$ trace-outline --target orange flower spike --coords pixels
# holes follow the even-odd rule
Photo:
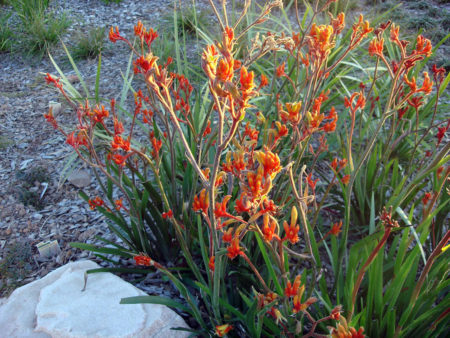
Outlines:
[[[227,204],[231,197],[231,195],[226,195],[228,196],[225,196],[222,202],[222,203],[217,202],[215,208],[214,213],[217,219],[218,218],[225,217],[229,217],[230,215],[227,211]]]
[[[216,74],[217,77],[224,82],[231,81],[232,77],[233,77],[233,67],[229,65],[227,61],[223,59],[220,59],[217,69]]]
[[[220,325],[216,326],[216,328],[215,332],[217,336],[222,337],[234,328],[229,324],[223,324],[225,325]]]
[[[206,136],[210,134],[212,130],[210,126],[211,125],[211,121],[209,119],[206,126],[206,127],[202,136],[205,138]]]
[[[228,229],[228,230],[224,232],[222,238],[223,242],[227,243],[231,243],[233,236],[232,237],[233,228],[231,227],[229,228]]]
[[[424,72],[424,80],[422,86],[417,92],[423,92],[427,95],[429,95],[432,91],[432,87],[433,85],[428,74],[428,72]]]
[[[232,260],[238,256],[239,255],[243,254],[243,250],[242,252],[240,245],[239,247],[239,235],[235,233],[235,235],[230,244],[227,248],[227,256]]]
[[[155,268],[160,269],[164,267],[160,264],[156,262],[146,255],[142,254],[141,255],[137,255],[133,257],[137,265],[150,266],[154,266]]]
[[[272,180],[280,170],[281,172],[280,160],[277,154],[275,154],[266,148],[265,151],[266,152],[260,151],[255,152],[255,156],[259,163],[263,166],[264,170],[264,177],[267,177],[269,174]]]
[[[137,24],[134,26],[134,30],[135,36],[137,36],[141,37],[145,29],[143,26],[142,22],[139,20]]]
[[[294,281],[293,285],[292,286],[290,281],[287,282],[287,285],[285,289],[285,294],[284,292],[285,297],[295,297],[298,293],[301,282],[300,279],[301,279],[301,275],[297,275]]]
[[[304,304],[301,303],[301,300],[306,286],[302,285],[303,286],[299,287],[298,291],[294,297],[293,300],[293,313],[297,313],[306,309],[304,305]]]
[[[417,38],[416,51],[415,49],[414,53],[424,55],[428,57],[431,56],[432,52],[432,45],[429,39],[424,38],[421,34]]]
[[[330,232],[332,235],[337,236],[342,230],[342,224],[343,224],[341,220],[339,223],[334,223],[330,231]]]
[[[285,72],[285,62],[284,62],[276,68],[276,75],[277,77],[281,77],[286,75]]]
[[[245,193],[242,193],[239,199],[235,201],[235,211],[239,213],[242,213],[247,212],[251,209],[251,205],[249,201],[248,202],[247,197]],[[244,200],[245,197],[245,202]]]
[[[288,134],[288,130],[286,126],[287,125],[282,124],[278,121],[275,121],[275,124],[278,130],[277,133],[277,138],[280,138],[286,136]]]
[[[277,239],[278,237],[279,236],[275,234],[276,226],[277,225],[275,221],[274,220],[270,218],[269,214],[265,213],[263,217],[263,225],[262,232],[266,241],[269,242],[273,239],[274,235]]]
[[[193,210],[196,212],[198,211],[202,211],[203,213],[208,214],[207,213],[209,206],[209,193],[207,193],[205,189],[202,189],[198,196],[194,196]]]
[[[406,84],[410,87],[412,93],[416,93],[417,91],[417,87],[416,80],[414,76],[412,78],[410,82],[406,74],[404,76],[404,80]]]
[[[289,240],[291,244],[296,244],[299,240],[298,233],[300,229],[299,225],[296,225],[297,219],[297,210],[295,206],[294,206],[291,211],[291,222],[289,226],[285,220],[283,224],[283,225],[285,232],[286,233],[284,239],[283,237],[283,241],[288,240]]]
[[[120,36],[119,30],[117,26],[116,25],[115,30],[112,26],[110,29],[109,33],[109,37],[110,41],[114,43],[118,41],[119,40],[125,40],[124,38]]]
[[[392,24],[391,26],[390,35],[390,41],[395,42],[399,41],[399,28],[401,27],[394,25],[396,24]]]
[[[346,13],[342,12],[340,13],[339,13],[336,19],[333,18],[331,23],[335,34],[337,35],[341,33],[345,27],[345,14]]]
[[[267,86],[269,83],[268,78],[263,74],[261,74],[260,86],[259,87],[261,88]]]
[[[209,268],[213,273],[215,269],[215,256],[211,256],[209,260],[209,265],[208,263]]]
[[[372,56],[376,55],[381,57],[383,54],[384,43],[384,39],[382,37],[379,41],[378,38],[375,38],[370,42],[368,50],[369,51],[369,55]]]
[[[173,216],[173,212],[170,208],[168,212],[163,212],[162,215],[163,219],[172,218]]]
[[[241,69],[240,74],[240,79],[241,87],[244,92],[250,92],[255,86],[253,81],[254,79],[254,72],[250,72],[248,73],[246,68],[244,65]]]
[[[350,175],[346,175],[342,177],[342,182],[345,186],[346,185],[349,183],[350,179]]]
[[[247,178],[249,187],[252,194],[253,198],[255,198],[259,197],[262,181],[263,176],[261,171],[259,169],[257,173],[256,173],[252,171],[248,171],[247,174]]]

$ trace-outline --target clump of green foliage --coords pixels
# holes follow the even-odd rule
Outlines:
[[[2,260],[0,260],[0,279],[1,283],[0,288],[0,294],[7,295],[21,285],[21,281],[25,278],[32,268],[31,264],[32,260],[32,250],[30,245],[24,242],[14,242],[4,249],[5,254]]]
[[[30,205],[34,207],[38,210],[40,210],[44,207],[44,203],[38,191],[32,188],[41,183],[45,182],[49,182],[50,178],[47,168],[40,166],[31,168],[29,171],[20,170],[16,173],[16,177],[20,182],[18,189],[19,198],[24,205]]]
[[[84,35],[80,35],[79,39],[72,52],[72,56],[77,59],[83,59],[96,58],[104,49],[105,27],[97,27],[90,30]]]

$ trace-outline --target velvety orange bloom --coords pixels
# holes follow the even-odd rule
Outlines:
[[[162,215],[163,219],[171,218],[173,217],[173,213],[171,209],[170,208],[168,212],[163,212]]]
[[[126,211],[126,209],[123,204],[123,199],[121,198],[116,200],[115,199],[116,210],[118,210],[122,209]]]
[[[281,77],[286,75],[285,72],[285,62],[283,62],[283,63],[279,65],[276,69],[276,75],[277,77]]]
[[[310,31],[310,35],[311,39],[309,41],[308,39],[310,48],[318,53],[321,57],[325,57],[328,53],[330,49],[334,47],[334,42],[332,36],[334,31],[333,26],[327,25],[316,25],[314,22]]]
[[[415,93],[417,90],[416,77],[415,79],[414,75],[410,81],[405,73],[404,78],[405,83],[410,87],[411,92]]]
[[[101,105],[100,109],[98,106],[93,110],[94,116],[94,120],[96,123],[100,123],[103,122],[103,119],[108,117],[109,115],[109,111],[105,109],[104,105]]]
[[[233,63],[229,63],[224,59],[220,59],[219,62],[218,66],[216,70],[216,75],[218,78],[224,82],[231,81],[233,77]]]
[[[233,260],[234,258],[243,253],[240,246],[239,245],[240,241],[239,240],[239,235],[235,233],[235,235],[230,244],[227,248],[227,256],[231,259]]]
[[[268,79],[264,74],[261,74],[260,86],[259,87],[261,88],[267,86],[269,84]]]
[[[430,201],[433,196],[432,192],[427,192],[426,194],[425,192],[424,198],[423,196],[422,203],[425,205],[427,205],[429,201]]]
[[[127,152],[130,151],[130,141],[126,140],[125,140],[119,135],[115,135],[113,138],[112,142],[111,140],[111,145],[112,149],[116,150],[117,149],[121,149]]]
[[[214,213],[216,218],[227,217],[231,216],[230,215],[227,211],[227,204],[230,199],[233,196],[229,195],[226,195],[228,196],[225,196],[222,202],[223,203],[216,202]]]
[[[198,196],[194,196],[193,209],[196,213],[196,211],[201,211],[206,214],[208,210],[209,206],[209,191],[207,194],[206,189],[202,189]]]
[[[91,210],[93,210],[97,207],[101,207],[104,206],[104,201],[98,196],[93,199],[88,200],[88,204],[89,204]]]
[[[81,131],[75,132],[75,131],[69,134],[68,134],[66,139],[66,143],[70,145],[75,149],[77,150],[80,146],[87,146],[88,145],[87,138],[85,131]]]
[[[57,129],[58,127],[58,125],[56,119],[55,119],[52,111],[52,107],[50,107],[49,112],[46,114],[44,114],[44,118],[48,121],[47,122],[51,124],[54,129]]]
[[[399,41],[399,28],[401,27],[394,25],[396,24],[392,24],[390,32],[390,39],[392,42],[396,42]]]
[[[250,191],[252,194],[253,198],[256,198],[260,196],[262,183],[263,175],[262,170],[258,170],[258,172],[256,173],[252,171],[248,171],[247,174],[247,178],[248,184]]]
[[[241,193],[241,194],[240,198],[235,201],[235,211],[239,213],[241,213],[248,212],[251,208],[251,204],[247,199],[247,197],[245,193]],[[245,202],[244,200],[245,198]]]
[[[264,177],[270,176],[273,179],[276,175],[282,169],[280,164],[280,160],[277,154],[275,154],[266,148],[265,149],[264,151],[259,151],[255,152],[255,156],[259,163],[263,166],[264,170]]]
[[[307,182],[310,188],[314,191],[317,183],[319,181],[318,177],[316,180],[312,180],[312,173],[310,173],[307,177]]]
[[[109,33],[109,37],[110,41],[114,43],[119,40],[125,40],[124,38],[120,36],[119,30],[117,26],[115,28],[115,31],[113,27],[111,27]]]
[[[208,120],[206,127],[202,136],[205,137],[210,134],[212,130],[211,129],[210,124],[211,126],[211,122],[212,121]]]
[[[342,177],[342,182],[345,186],[346,185],[348,184],[350,179],[350,175],[346,175]]]
[[[342,12],[338,14],[337,18],[332,18],[331,20],[331,24],[333,28],[335,34],[337,35],[341,33],[345,27],[345,14],[346,13]]]
[[[159,156],[159,152],[162,146],[162,142],[161,140],[157,140],[154,136],[152,139],[151,137],[151,142],[153,149],[151,152],[151,154],[153,158],[157,158]]]
[[[299,123],[301,116],[300,112],[302,105],[302,101],[297,101],[299,102],[286,103],[286,110],[288,111],[281,110],[280,112],[280,116],[283,122],[289,122],[295,125]]]
[[[417,92],[423,92],[427,95],[431,93],[432,91],[432,87],[433,85],[428,74],[428,72],[424,72],[424,80],[422,86]]]
[[[262,232],[264,236],[264,239],[268,242],[270,242],[273,238],[275,235],[278,239],[278,235],[275,233],[276,229],[276,221],[274,220],[266,213],[263,218],[263,223]]]
[[[283,225],[285,233],[285,236],[282,241],[289,240],[291,244],[296,244],[299,240],[298,233],[300,229],[299,225],[296,224],[297,220],[297,210],[295,206],[294,206],[291,211],[291,221],[289,225],[285,220],[283,224]]]
[[[335,236],[336,236],[341,232],[342,228],[342,224],[343,224],[341,220],[339,223],[334,223],[330,231],[331,234]]]
[[[222,240],[226,243],[231,243],[233,236],[232,237],[233,228],[231,227],[227,229],[228,230],[224,232],[222,236]]]
[[[214,45],[208,45],[204,50],[202,56],[202,67],[205,72],[210,79],[214,79],[216,71],[218,59],[218,53]]]
[[[330,333],[332,338],[363,338],[365,337],[364,332],[364,328],[362,327],[359,328],[358,331],[354,328],[353,327],[349,327],[346,320],[343,316],[340,316],[339,321],[337,328],[332,328]]]
[[[301,275],[297,275],[292,285],[290,281],[287,282],[287,285],[284,292],[285,297],[293,297],[297,295],[298,293],[301,282],[300,279],[301,279]]]
[[[156,262],[146,255],[142,254],[140,255],[138,255],[134,256],[134,259],[137,265],[149,266],[153,266],[159,269],[163,268],[163,266]]]
[[[282,124],[278,121],[275,121],[275,124],[278,130],[277,133],[276,137],[279,138],[286,136],[288,133],[288,127],[287,129],[286,125]]]
[[[381,57],[383,54],[384,43],[384,39],[382,37],[380,40],[377,38],[375,38],[370,42],[368,50],[369,51],[369,55],[372,56],[376,55]]]
[[[340,318],[340,315],[342,310],[342,306],[336,306],[332,311],[330,315],[330,319],[337,320],[337,322]]]
[[[421,35],[420,34],[417,38],[416,48],[414,52],[414,54],[418,54],[423,55],[427,57],[431,56],[432,52],[432,45],[430,40],[425,38]]]
[[[229,324],[225,324],[223,325],[216,326],[216,330],[215,333],[220,337],[222,337],[234,328]]]
[[[301,303],[301,299],[303,295],[305,288],[303,284],[299,289],[297,295],[294,296],[293,301],[293,313],[297,313],[301,311],[305,311],[310,305],[316,302],[317,302],[317,298],[312,297],[307,299],[305,303]]]
[[[248,74],[246,67],[244,66],[243,66],[240,71],[240,78],[241,88],[244,92],[248,92],[252,90],[254,87],[255,86],[253,81],[254,77],[254,73],[253,72],[249,72]]]
[[[209,261],[208,265],[210,270],[214,272],[215,268],[215,256],[211,256],[209,260]]]

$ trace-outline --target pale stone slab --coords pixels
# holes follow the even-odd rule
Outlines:
[[[187,337],[187,332],[169,330],[173,327],[187,327],[182,318],[165,306],[150,304],[124,305],[119,304],[121,298],[141,295],[145,293],[111,273],[98,273],[89,275],[86,287],[82,292],[84,284],[84,272],[89,269],[98,268],[96,263],[89,261],[81,261],[68,264],[52,272],[40,280],[34,282],[17,289],[0,307],[0,337],[69,337],[73,338],[90,337]]]

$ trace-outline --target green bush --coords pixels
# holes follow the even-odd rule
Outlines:
[[[104,50],[105,28],[103,27],[98,27],[89,30],[87,34],[83,35],[80,35],[76,44],[73,49],[72,55],[75,59],[79,59],[96,58]]]

